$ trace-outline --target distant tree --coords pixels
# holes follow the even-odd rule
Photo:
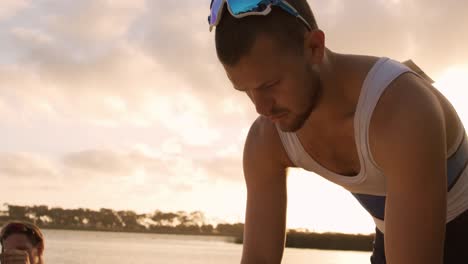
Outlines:
[[[242,243],[244,224],[240,223],[232,224],[219,224],[215,227],[205,223],[205,217],[202,212],[198,211],[188,213],[184,211],[168,212],[156,211],[152,214],[138,214],[132,211],[119,211],[103,208],[98,211],[83,208],[75,209],[63,209],[59,207],[50,208],[44,205],[36,206],[21,206],[5,204],[7,211],[2,211],[0,215],[0,225],[10,220],[25,220],[34,221],[41,227],[75,229],[121,231],[153,232],[157,233],[202,235],[222,235],[235,237],[237,243]],[[301,230],[288,230],[286,240],[286,247],[352,250],[372,250],[373,235],[353,235],[329,233],[321,234],[305,232]]]
[[[26,218],[27,208],[23,206],[8,205],[8,214],[12,219],[25,220]]]
[[[220,234],[233,236],[238,237],[242,237],[244,228],[244,224],[240,223],[235,223],[237,224],[218,224],[216,227],[216,231]]]
[[[63,227],[66,225],[67,221],[67,217],[65,212],[66,211],[59,207],[54,207],[49,210],[49,216],[51,217],[53,225],[57,226],[58,227]]]
[[[118,211],[117,214],[120,218],[123,223],[125,230],[129,230],[134,231],[142,230],[143,227],[138,223],[138,216],[135,212],[131,211]]]
[[[196,212],[191,212],[189,215],[189,220],[191,224],[195,225],[200,226],[204,225],[206,220],[204,214],[200,211],[194,211]]]
[[[121,225],[121,223],[118,218],[116,214],[113,210],[109,209],[102,208],[99,212],[100,214],[100,221],[103,227],[106,228],[110,229],[111,228],[120,227]]]
[[[33,206],[32,209],[38,218],[40,218],[42,216],[47,216],[49,210],[48,206],[42,205],[38,205],[40,206]]]
[[[179,214],[173,213],[165,213],[158,210],[159,211],[155,211],[154,213],[151,217],[151,219],[159,225],[161,226],[166,225],[174,226],[178,223],[176,223],[179,217]]]
[[[178,211],[176,212],[178,216],[177,218],[179,223],[179,225],[190,225],[190,218],[189,214],[184,211]]]
[[[209,224],[210,225],[203,225],[200,227],[201,233],[206,234],[213,234],[214,229],[213,225]]]

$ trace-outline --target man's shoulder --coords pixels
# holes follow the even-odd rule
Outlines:
[[[255,138],[259,140],[271,141],[275,141],[277,139],[276,134],[277,136],[277,129],[273,122],[272,123],[269,119],[262,116],[258,116],[254,122],[252,124],[250,128],[249,135],[250,136]]]
[[[430,83],[411,73],[404,73],[392,82],[386,89],[379,99],[371,119],[369,130],[369,137],[371,148],[377,157],[379,152],[384,156],[391,155],[388,150],[395,144],[405,145],[409,148],[415,147],[416,141],[412,140],[416,137],[421,138],[427,137],[433,132],[444,126],[444,120],[443,111],[437,98],[430,89]]]
[[[246,142],[246,150],[253,149],[259,150],[261,149],[267,151],[273,150],[277,145],[281,145],[281,143],[276,126],[269,120],[263,116],[259,116],[252,124],[249,131]]]
[[[440,110],[440,105],[436,97],[430,89],[430,83],[429,83],[411,72],[406,72],[395,79],[385,90],[379,99],[372,117],[372,123],[378,127],[381,127],[385,128],[394,118],[401,118],[405,113],[409,114],[410,111],[426,111],[434,109]]]
[[[268,119],[260,115],[252,124],[249,131],[245,144],[244,151],[244,157],[252,155],[258,156],[256,158],[269,160],[278,162],[288,166],[288,167],[292,165],[287,155],[280,138],[279,133],[275,124]]]

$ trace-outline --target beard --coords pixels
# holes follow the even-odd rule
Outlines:
[[[299,113],[292,116],[288,116],[289,120],[286,119],[278,124],[280,128],[283,132],[296,132],[302,128],[307,120],[318,104],[320,100],[322,93],[323,89],[323,85],[318,73],[310,67],[306,67],[306,71],[309,77],[307,87],[306,94],[304,98],[308,98],[308,101],[304,104],[306,105],[305,110]],[[292,114],[291,112],[288,113]]]

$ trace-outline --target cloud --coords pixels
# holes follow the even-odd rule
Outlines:
[[[1,100],[0,101],[0,118],[4,120],[11,114],[8,107],[7,108],[6,103]]]
[[[4,94],[14,97],[20,102],[28,104],[33,101],[40,100],[47,101],[63,114],[78,118],[102,120],[114,120],[118,122],[122,113],[131,115],[132,112],[142,111],[140,105],[155,98],[165,99],[174,88],[180,87],[179,91],[183,91],[183,84],[177,81],[171,74],[161,71],[159,66],[132,47],[124,43],[107,53],[94,58],[88,58],[89,61],[78,61],[69,54],[60,54],[54,51],[52,46],[37,50],[31,50],[29,61],[22,66],[5,66],[0,69],[0,91]]]
[[[21,29],[23,38],[19,39],[20,46],[31,45],[22,65],[12,65],[0,67],[0,83],[5,84],[0,87],[0,97],[13,98],[16,105],[8,105],[16,112],[40,113],[45,111],[47,115],[59,114],[62,118],[87,121],[97,125],[105,125],[118,126],[124,124],[142,126],[148,126],[157,123],[173,133],[178,134],[189,144],[207,144],[219,139],[220,132],[213,128],[232,118],[237,122],[246,122],[248,118],[242,104],[246,99],[233,96],[216,96],[216,103],[210,104],[210,100],[191,92],[193,85],[180,79],[178,72],[173,72],[166,66],[154,60],[129,42],[121,41],[105,53],[79,60],[59,47],[56,43],[44,41],[43,46],[33,45],[27,39],[34,36],[40,39],[54,39],[50,37],[33,35],[36,31]],[[192,133],[184,133],[188,129]]]
[[[3,182],[8,179],[13,180],[22,180],[26,179],[28,180],[43,181],[52,180],[58,176],[58,171],[56,165],[48,160],[37,155],[30,154],[26,153],[2,153],[0,156],[0,176]]]
[[[90,177],[137,178],[145,178],[144,183],[153,183],[173,185],[192,185],[198,182],[204,182],[208,180],[235,181],[241,182],[242,178],[242,167],[240,155],[233,155],[217,156],[210,148],[202,147],[178,146],[179,149],[175,152],[170,148],[152,148],[146,145],[138,145],[133,148],[122,150],[100,149],[95,149],[72,153],[69,153],[62,158],[65,171],[72,171],[75,178],[81,178],[86,179]],[[190,153],[190,155],[184,155],[184,153]],[[173,141],[167,144],[174,144]]]
[[[9,31],[9,39],[14,45],[19,56],[15,63],[0,66],[0,113],[11,126],[18,122],[39,124],[38,120],[45,119],[58,125],[67,122],[86,124],[95,130],[103,127],[121,129],[128,127],[157,130],[154,135],[165,135],[159,142],[166,142],[166,147],[179,154],[189,149],[188,155],[194,155],[192,146],[205,146],[208,154],[216,153],[221,149],[234,148],[236,157],[240,157],[244,136],[239,139],[239,131],[247,129],[256,114],[245,96],[232,92],[215,55],[214,46],[214,34],[208,32],[206,23],[207,7],[196,1],[186,1],[183,7],[176,1],[63,1],[50,5],[50,0],[36,1],[28,10],[28,18],[19,26],[12,25]],[[463,12],[467,8],[458,1],[447,1],[442,8],[437,1],[378,1],[362,0],[351,3],[342,0],[310,2],[319,22],[327,33],[329,45],[338,51],[350,51],[363,54],[386,55],[399,59],[414,58],[426,71],[436,72],[451,63],[468,57],[465,50],[460,48],[467,42],[461,27],[467,19]],[[65,158],[75,169],[81,165],[91,165],[96,155],[124,167],[102,169],[127,173],[135,168],[119,159],[128,160],[126,154],[113,154],[102,152],[76,153]],[[222,172],[227,167],[239,167],[237,161],[225,156],[220,167],[207,174],[233,174],[227,178],[235,178],[238,172]],[[212,161],[201,160],[202,168],[216,167],[217,157]],[[455,51],[446,56],[438,53],[441,49]],[[415,19],[416,10],[427,15]],[[442,16],[447,26],[440,27]]]
[[[0,174],[9,179],[14,179],[18,177],[26,179],[41,179],[50,180],[54,178],[59,178],[64,181],[81,182],[92,180],[111,180],[115,182],[125,182],[131,185],[159,184],[168,186],[176,189],[214,180],[220,181],[243,182],[241,157],[238,147],[231,146],[229,151],[220,151],[216,152],[210,147],[202,147],[186,145],[181,145],[175,141],[170,140],[159,148],[155,148],[147,145],[139,144],[129,148],[122,149],[91,149],[64,154],[59,160],[28,153],[10,153],[0,155]]]
[[[133,168],[136,164],[132,164],[130,160],[127,155],[114,152],[106,150],[89,150],[81,152],[69,154],[64,157],[63,161],[67,168],[72,169],[76,169],[80,170],[84,172],[92,172],[102,174],[106,174],[114,176],[123,175],[127,175],[131,173]]]
[[[242,159],[240,154],[239,156],[235,157],[213,158],[215,159],[201,161],[202,167],[207,175],[209,175],[211,180],[220,181],[228,181],[232,182],[241,183],[244,181],[242,166]]]
[[[2,199],[12,203],[28,204],[35,203],[47,204],[52,206],[85,207],[93,208],[106,207],[117,209],[130,209],[148,212],[155,209],[172,210],[202,210],[217,217],[238,215],[242,212],[225,208],[226,204],[237,204],[243,195],[243,181],[240,155],[234,155],[234,148],[230,147],[230,151],[219,151],[215,153],[206,146],[184,146],[173,140],[164,147],[157,148],[142,144],[126,148],[102,149],[90,149],[65,154],[59,159],[47,158],[25,153],[0,154],[0,177],[6,189],[2,193]],[[216,201],[211,200],[209,193],[217,197]],[[31,194],[35,197],[32,201]]]
[[[20,112],[27,119],[39,113],[64,119],[88,122],[98,125],[113,126],[126,125],[149,126],[156,123],[177,134],[188,144],[209,144],[218,139],[221,132],[214,128],[228,120],[233,119],[244,124],[249,120],[248,113],[239,109],[247,109],[248,99],[233,94],[221,68],[216,59],[213,44],[214,35],[208,32],[205,19],[207,8],[194,1],[185,2],[184,8],[179,8],[179,3],[170,1],[63,1],[50,6],[46,0],[36,2],[23,26],[9,29],[8,41],[14,46],[15,62],[0,68],[0,98],[13,98],[7,105],[12,112]],[[107,24],[112,24],[112,30],[107,33]],[[186,31],[188,25],[194,30]],[[193,133],[184,133],[188,129]]]
[[[328,37],[327,43],[333,49],[339,52],[366,54],[378,56],[387,56],[402,60],[412,58],[432,75],[437,75],[451,65],[463,63],[468,57],[468,52],[464,47],[468,45],[468,35],[464,25],[468,24],[468,17],[464,14],[468,13],[468,5],[461,1],[451,0],[442,2],[433,0],[427,1],[418,0],[406,1],[392,1],[386,0],[375,1],[367,0],[351,1],[335,0],[326,5],[318,1],[309,1],[320,25]]]
[[[129,209],[147,213],[157,209],[164,210],[202,210],[208,214],[225,220],[234,216],[239,220],[243,211],[236,208],[245,193],[242,182],[234,178],[235,172],[230,172],[233,166],[228,164],[229,158],[219,158],[209,161],[206,153],[198,158],[172,153],[166,153],[162,150],[143,145],[139,145],[126,149],[91,149],[66,154],[60,159],[40,158],[33,154],[15,153],[0,156],[0,177],[5,188],[1,193],[1,199],[13,204],[46,204],[50,206],[100,208]],[[201,153],[203,147],[196,147]],[[236,162],[231,158],[232,164]]]
[[[122,0],[114,1],[100,0],[71,1],[73,0],[55,1],[45,0],[36,5],[36,11],[39,16],[37,17],[48,30],[55,35],[61,36],[61,39],[72,41],[77,41],[82,45],[94,43],[101,41],[109,42],[126,34],[129,28],[132,24],[145,9],[146,4],[144,0],[133,0],[135,1]]]
[[[11,34],[15,37],[16,37],[18,41],[25,42],[29,43],[29,45],[35,45],[33,46],[41,45],[50,44],[54,41],[52,37],[38,30],[19,27],[16,27],[11,30]]]
[[[2,4],[1,2],[2,7],[0,10],[0,21],[6,19],[7,19],[15,15],[20,11],[25,8],[27,8],[30,4],[30,2],[26,0],[2,0]]]
[[[224,71],[217,59],[214,44],[214,32],[209,32],[207,23],[208,5],[200,5],[200,1],[185,1],[183,5],[176,1],[150,1],[147,11],[134,26],[130,36],[134,42],[138,44],[146,54],[162,64],[166,70],[177,74],[178,78],[190,84],[190,92],[199,98],[207,105],[221,109],[223,105],[219,98],[233,98],[233,89],[225,75]],[[236,100],[238,104],[244,107],[249,104],[247,100]]]
[[[233,92],[216,58],[214,47],[214,34],[209,32],[206,24],[207,6],[195,1],[186,1],[183,6],[177,1],[61,1],[51,5],[49,0],[37,1],[28,11],[28,17],[22,25],[9,28],[9,40],[15,48],[14,53],[19,55],[16,63],[0,68],[0,97],[15,97],[15,101],[23,104],[25,111],[39,101],[50,113],[55,112],[70,119],[91,121],[96,124],[113,125],[132,123],[145,126],[158,122],[165,123],[182,113],[187,117],[179,119],[182,124],[189,118],[200,126],[189,126],[200,131],[192,134],[200,137],[208,133],[218,124],[234,118],[244,125],[252,119],[253,108],[248,100]],[[466,60],[468,53],[464,48],[468,41],[463,26],[467,22],[464,13],[467,7],[459,1],[452,0],[444,3],[443,8],[437,1],[378,1],[362,0],[351,2],[335,0],[323,2],[310,1],[320,24],[326,32],[328,45],[337,51],[385,56],[401,59],[412,58],[433,76],[452,63]],[[219,131],[200,140],[206,144],[215,140]],[[175,132],[182,128],[174,125],[168,129]],[[184,139],[192,143],[196,136]],[[426,14],[414,19],[417,12]],[[231,111],[234,104],[240,112]]]

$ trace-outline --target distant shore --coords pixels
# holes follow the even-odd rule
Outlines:
[[[290,230],[286,237],[286,247],[289,248],[315,249],[332,250],[355,251],[372,251],[372,245],[374,236],[373,234],[367,235],[360,235],[337,233],[312,233],[298,232]],[[241,237],[237,237],[227,234],[195,234],[179,232],[170,233],[166,232],[136,231],[131,231],[119,230],[121,231],[92,228],[83,228],[77,229],[44,227],[41,229],[48,230],[84,231],[101,232],[130,233],[145,234],[173,235],[215,237],[225,237],[227,242],[231,243],[242,244],[244,239]]]
[[[134,233],[180,235],[201,236],[228,237],[227,242],[242,244],[244,224],[240,223],[228,224],[229,223],[208,224],[202,212],[186,212],[182,211],[172,212],[164,212],[157,210],[152,213],[144,214],[138,214],[132,211],[117,211],[110,209],[102,208],[98,211],[83,208],[73,209],[51,208],[45,205],[29,206],[7,205],[8,210],[0,212],[0,226],[11,220],[19,220],[32,222],[38,225],[41,229],[83,231]],[[363,251],[371,251],[374,234],[366,235],[361,235],[334,233],[315,233],[296,230],[287,230],[285,247],[299,248]]]
[[[323,233],[297,232],[291,229],[286,236],[286,247],[289,248],[317,249],[330,250],[357,251],[372,251],[373,245],[374,234],[366,235],[360,235],[336,233]],[[241,244],[243,243],[242,238],[237,238],[235,242]]]
[[[372,251],[373,234],[367,235],[360,235],[336,233],[312,233],[298,232],[290,230],[286,237],[286,247],[289,248],[315,249],[332,250],[355,251]],[[226,242],[232,243],[242,244],[243,240],[242,237],[238,237],[228,234],[198,234],[178,232],[168,232],[140,231],[116,230],[93,228],[71,228],[49,227],[45,226],[40,229],[47,230],[80,231],[125,233],[146,234],[173,235],[196,236],[226,237]]]
[[[178,232],[160,232],[145,230],[111,230],[107,229],[89,228],[71,228],[49,227],[41,227],[40,225],[40,229],[45,230],[54,230],[67,231],[90,232],[96,232],[119,233],[123,233],[146,234],[151,234],[170,235],[193,236],[201,236],[220,237],[224,237],[231,238],[233,242],[238,243],[238,238],[231,235],[221,234],[210,234],[198,233],[198,234]],[[1,227],[2,223],[0,223]]]

